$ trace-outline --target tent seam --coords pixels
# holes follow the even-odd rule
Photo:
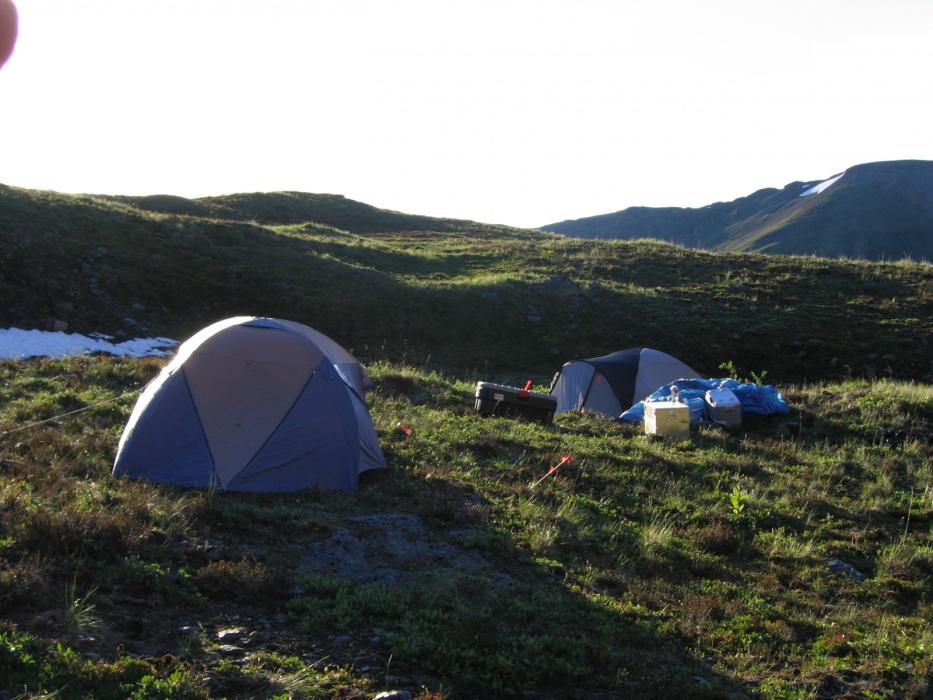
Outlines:
[[[198,409],[197,403],[183,367],[179,367],[177,371],[181,374],[185,384],[204,442],[210,455],[213,480],[216,479],[219,484],[220,480],[216,470],[216,459],[213,453],[209,439],[207,437]]]
[[[601,374],[595,366],[588,362],[583,361],[587,364],[593,367],[594,372],[590,379],[588,383],[586,392],[583,397],[580,404],[576,410],[582,410],[586,406],[586,402],[588,398],[597,374]]]
[[[550,385],[548,392],[549,394],[553,394],[553,392],[562,374],[563,368],[563,364],[555,374]]]
[[[297,394],[293,402],[285,412],[280,420],[269,432],[266,438],[256,451],[248,459],[241,470],[234,475],[230,480],[229,485],[233,485],[236,480],[247,470],[252,463],[263,450],[294,409],[298,402],[304,394],[315,375],[320,367],[320,363],[317,368],[311,370],[311,374]],[[327,357],[322,355],[322,359],[329,361]]]

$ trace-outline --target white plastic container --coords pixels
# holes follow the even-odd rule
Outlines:
[[[645,411],[644,424],[646,433],[674,439],[690,439],[690,409],[686,404],[672,401],[662,401],[660,402],[649,402],[645,404]]]
[[[740,426],[742,421],[741,404],[739,400],[731,390],[722,388],[706,391],[705,399],[710,417],[715,423],[727,428],[735,428]]]

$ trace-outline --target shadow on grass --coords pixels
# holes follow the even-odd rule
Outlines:
[[[481,495],[446,481],[407,483],[413,478],[399,473],[396,479],[375,478],[360,491],[365,502],[369,490],[414,490],[419,497],[403,515],[416,515],[425,528],[424,542],[407,545],[443,547],[451,558],[417,561],[404,558],[402,548],[366,552],[373,571],[346,578],[330,575],[306,575],[302,580],[304,594],[288,602],[288,610],[308,633],[351,637],[355,653],[391,661],[392,671],[433,688],[448,688],[449,697],[523,697],[534,691],[541,697],[670,697],[672,693],[693,697],[741,697],[741,688],[690,657],[678,639],[659,633],[653,620],[628,598],[583,591],[551,562],[541,563],[500,529],[487,522],[490,505]],[[405,571],[402,583],[385,584],[386,567]],[[475,566],[477,555],[485,565],[470,569],[458,568],[457,561],[466,552]],[[413,536],[409,533],[382,533],[379,540]],[[381,506],[393,500],[388,492],[378,497]],[[366,641],[375,631],[380,643],[376,647]]]
[[[446,698],[490,697],[591,698],[741,697],[743,689],[690,656],[678,636],[659,631],[656,619],[625,594],[625,584],[607,579],[595,582],[604,592],[581,589],[556,563],[535,557],[488,520],[490,505],[480,494],[444,480],[428,482],[397,472],[366,479],[357,495],[319,494],[275,495],[215,494],[195,515],[199,544],[165,535],[129,546],[115,559],[90,550],[69,553],[70,565],[83,590],[93,590],[99,633],[81,648],[107,660],[136,657],[142,665],[169,663],[166,654],[185,656],[185,667],[216,678],[210,694],[245,698],[237,688],[259,689],[267,683],[246,668],[219,665],[214,632],[232,624],[260,634],[240,655],[270,652],[297,656],[307,649],[379,685],[390,667],[397,687],[442,689]],[[372,572],[348,576],[298,573],[299,566],[338,533],[352,531],[361,539]],[[21,620],[40,635],[63,639],[59,617],[44,615],[42,624],[26,615]],[[178,651],[180,626],[203,629],[199,648],[188,642]],[[373,523],[401,519],[415,529],[373,532]],[[653,569],[653,575],[674,576],[677,561]],[[184,492],[164,486],[150,489],[170,500]],[[93,681],[94,692],[110,691],[102,675]],[[76,692],[92,680],[74,678]],[[399,576],[386,584],[386,570]],[[65,645],[80,639],[64,634]],[[269,624],[285,612],[288,620]]]

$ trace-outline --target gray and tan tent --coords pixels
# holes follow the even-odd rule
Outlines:
[[[550,393],[557,398],[556,414],[574,411],[592,412],[616,417],[660,387],[678,379],[700,377],[695,371],[675,357],[651,348],[630,348],[599,357],[566,362],[554,377]]]
[[[372,382],[357,360],[332,339],[300,323],[268,318],[236,317],[207,326],[181,345],[175,357],[141,394],[121,437],[113,470],[114,475],[192,487],[214,486],[231,491],[293,491],[315,487],[327,490],[355,491],[360,472],[386,466],[363,394]]]

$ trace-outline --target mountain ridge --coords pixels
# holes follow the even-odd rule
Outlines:
[[[657,238],[689,247],[731,252],[756,252],[858,258],[874,260],[907,258],[933,260],[933,161],[905,160],[870,163],[853,166],[822,181],[794,181],[781,188],[765,188],[728,202],[718,202],[697,208],[667,207],[631,207],[612,213],[563,221],[542,226],[541,230],[588,238]],[[824,190],[807,195],[803,194],[834,179]]]

